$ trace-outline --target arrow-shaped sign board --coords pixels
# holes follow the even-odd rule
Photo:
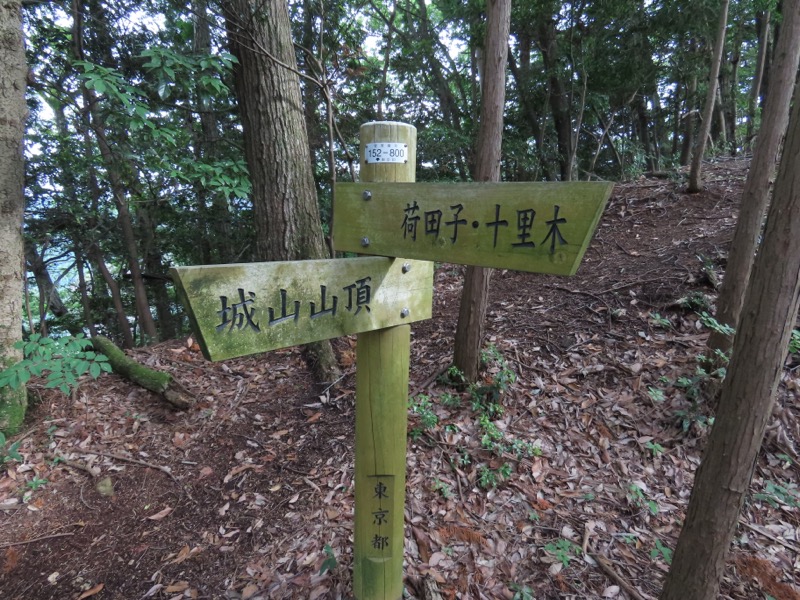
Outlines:
[[[337,250],[384,256],[400,256],[425,260],[571,276],[577,269],[613,188],[613,183],[581,182],[560,183],[341,183],[336,185],[333,226],[334,244]]]
[[[255,263],[184,267],[172,269],[172,275],[204,354],[210,360],[220,360],[423,320],[431,317],[433,264],[428,262],[380,257],[361,257],[345,259]]]

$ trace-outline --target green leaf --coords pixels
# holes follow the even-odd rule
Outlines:
[[[90,374],[92,378],[97,379],[101,373],[102,371],[100,364],[97,363],[97,362],[93,362],[95,363],[92,363],[89,369]]]

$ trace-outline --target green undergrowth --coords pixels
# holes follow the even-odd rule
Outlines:
[[[479,381],[474,383],[467,382],[461,372],[452,366],[438,379],[444,389],[436,394],[419,394],[409,400],[412,424],[408,435],[415,441],[437,443],[439,436],[460,433],[479,436],[478,447],[459,446],[448,448],[448,460],[453,470],[467,471],[468,478],[484,489],[494,488],[507,482],[516,471],[517,465],[522,459],[541,455],[541,448],[533,442],[519,438],[502,429],[498,424],[505,411],[504,402],[512,385],[516,382],[516,374],[496,347],[490,345],[481,354],[481,371]],[[449,496],[450,489],[437,479],[434,489],[445,498]],[[447,413],[446,418],[438,416]]]

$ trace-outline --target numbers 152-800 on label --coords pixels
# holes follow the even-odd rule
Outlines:
[[[365,149],[365,160],[367,164],[376,163],[405,163],[408,159],[408,150],[406,144],[393,142],[380,142],[378,143],[367,143]]]

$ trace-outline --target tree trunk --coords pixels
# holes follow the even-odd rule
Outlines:
[[[755,130],[755,121],[758,104],[766,62],[767,51],[769,44],[770,19],[771,13],[767,10],[765,13],[759,13],[756,18],[756,23],[758,34],[758,54],[756,66],[756,70],[750,90],[747,113],[747,124],[745,146],[751,146]]]
[[[101,250],[94,244],[89,250],[88,256],[95,264],[102,275],[111,294],[117,320],[124,348],[133,348],[135,344],[133,334],[129,323],[127,317],[120,292],[119,286],[105,263]]]
[[[511,6],[511,0],[487,0],[487,23],[485,47],[485,66],[482,81],[481,112],[476,151],[477,160],[475,181],[499,181],[504,107],[505,101],[505,66],[507,56]],[[488,289],[492,269],[468,267],[466,272],[455,339],[454,363],[462,372],[468,381],[476,381],[480,351],[484,333],[485,315],[488,302]]]
[[[123,247],[127,255],[133,286],[136,309],[145,343],[157,342],[157,332],[151,312],[143,279],[138,261],[138,251],[132,217],[129,210],[126,186],[120,173],[118,156],[114,152],[106,130],[104,117],[100,114],[99,101],[96,92],[82,84],[82,93],[89,117],[89,124],[95,136],[103,163],[106,169],[122,235]],[[73,3],[73,51],[76,59],[83,60],[83,41],[84,21],[83,17],[84,5],[80,0]],[[89,7],[97,35],[101,37],[109,35],[105,11],[94,5]],[[111,41],[103,47],[110,53]]]
[[[557,137],[561,177],[561,181],[570,181],[572,177],[572,125],[570,111],[569,95],[561,79],[558,67],[558,34],[556,17],[547,14],[540,25],[539,34],[540,49],[549,85],[549,100]]]
[[[708,89],[699,132],[693,152],[687,191],[693,193],[702,191],[702,162],[711,126],[718,86],[718,78],[721,64],[727,26],[727,20],[729,0],[722,0],[721,3],[717,34],[712,53],[712,59],[709,76]]]
[[[230,47],[239,61],[234,70],[235,85],[241,113],[246,156],[253,189],[254,221],[256,236],[256,254],[259,260],[290,260],[330,258],[323,237],[311,163],[295,54],[286,0],[225,0],[222,4]],[[333,381],[339,370],[329,340],[308,345],[311,365],[322,380]]]
[[[0,202],[0,371],[17,362],[23,357],[13,345],[22,338],[22,299],[25,274],[22,229],[24,205],[24,181],[23,138],[27,113],[25,98],[27,67],[24,51],[21,17],[21,3],[17,0],[8,0],[0,3],[0,101]],[[9,434],[17,430],[24,419],[27,402],[25,385],[15,390],[5,386],[0,388],[0,431]]]
[[[691,155],[691,149],[694,144],[694,137],[696,117],[697,76],[692,74],[687,91],[684,113],[682,117],[683,121],[683,136],[679,161],[681,166],[688,166]]]
[[[87,287],[85,272],[85,261],[80,249],[76,246],[73,251],[75,258],[79,284],[79,292],[84,315],[84,319],[89,332],[90,337],[94,337],[97,333]]]
[[[789,116],[789,108],[800,57],[800,0],[784,0],[783,25],[772,67],[772,85],[764,108],[762,122],[742,195],[738,220],[729,252],[726,270],[717,304],[717,320],[721,323],[736,327],[739,319],[764,217],[769,200],[770,180],[773,175],[781,141],[785,133]],[[714,331],[709,338],[708,345],[711,350],[728,351],[731,347],[732,341],[726,336]]]
[[[40,255],[34,243],[29,240],[25,240],[24,249],[27,266],[33,275],[36,283],[40,298],[40,303],[44,309],[40,311],[40,320],[44,321],[48,309],[56,317],[60,317],[65,316],[68,312],[64,305],[57,288],[53,282],[42,255]]]
[[[800,187],[800,98],[795,97],[787,140],[775,186],[775,198],[770,209],[762,245],[755,262],[752,280],[747,290],[740,331],[736,337],[728,375],[724,381],[720,406],[701,465],[697,471],[684,525],[674,555],[673,563],[661,595],[661,600],[715,600],[718,596],[726,558],[737,525],[740,509],[747,494],[766,426],[771,415],[776,390],[782,372],[790,335],[797,314],[800,291]]]
[[[198,241],[203,264],[222,263],[232,262],[234,255],[230,224],[230,213],[226,197],[218,192],[209,192],[207,188],[198,181],[194,186],[198,205],[197,226],[206,233]],[[195,109],[198,113],[200,128],[194,130],[194,154],[198,161],[213,162],[217,154],[216,149],[219,138],[219,130],[217,119],[204,95],[198,89],[194,98]],[[207,0],[192,0],[193,42],[192,51],[199,55],[210,55],[212,51],[210,26],[207,5]]]

